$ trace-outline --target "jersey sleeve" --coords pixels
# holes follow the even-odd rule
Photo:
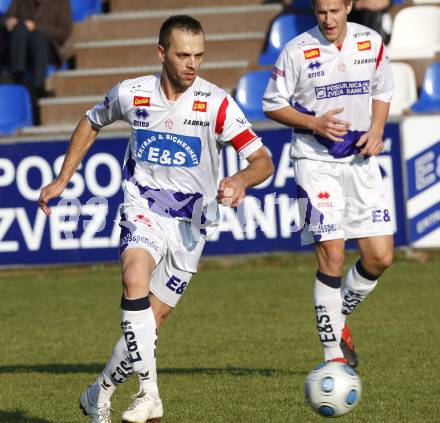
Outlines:
[[[263,97],[263,111],[273,111],[291,105],[291,99],[294,93],[296,83],[298,76],[298,72],[295,67],[291,56],[286,48],[284,48],[281,53],[272,69],[271,78],[270,78]]]
[[[239,154],[241,158],[245,159],[262,146],[261,138],[257,136],[255,132],[251,129],[251,125],[235,101],[228,95],[223,100],[217,113],[215,129],[217,140],[223,144],[230,143]]]
[[[108,93],[105,97],[103,101],[95,106],[91,109],[86,112],[87,117],[89,122],[94,129],[98,130],[105,126],[109,125],[114,122],[118,120],[122,119],[122,115],[119,98],[119,92],[121,83],[117,83]]]
[[[391,68],[390,63],[385,50],[384,44],[382,41],[376,60],[376,69],[372,84],[372,99],[387,102],[391,102],[393,94],[394,88],[393,77]]]

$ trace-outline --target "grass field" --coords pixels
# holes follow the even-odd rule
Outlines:
[[[314,414],[303,400],[303,384],[307,373],[321,361],[321,348],[315,331],[311,289],[315,268],[313,256],[305,253],[236,260],[205,260],[182,300],[162,330],[158,345],[159,384],[165,409],[163,423],[270,422],[317,422],[325,420]],[[119,319],[120,278],[118,266],[94,266],[78,268],[54,268],[43,270],[5,270],[0,272],[1,317],[0,356],[0,423],[87,423],[78,408],[78,395],[100,372],[120,334]],[[440,299],[440,253],[435,253],[424,264],[400,254],[376,290],[349,320],[360,359],[360,370],[364,391],[362,401],[352,414],[338,420],[350,422],[393,423],[440,422],[440,344],[438,314]],[[136,392],[136,382],[133,378],[116,392],[113,400],[114,422],[119,422],[120,413],[130,403],[130,395]]]

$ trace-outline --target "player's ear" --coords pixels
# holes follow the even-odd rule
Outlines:
[[[345,0],[346,9],[347,11],[347,15],[350,14],[351,11],[353,6],[353,1],[351,0]]]
[[[161,63],[163,63],[165,60],[165,50],[163,46],[159,45],[157,47],[157,55]]]

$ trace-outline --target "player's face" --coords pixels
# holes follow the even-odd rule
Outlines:
[[[198,74],[204,53],[204,37],[202,33],[198,34],[183,30],[174,29],[170,35],[170,44],[167,52],[159,45],[159,57],[163,65],[163,70],[174,88],[180,91],[184,91],[191,85]]]
[[[315,0],[314,5],[314,11],[321,30],[327,40],[335,44],[342,44],[346,35],[347,25],[347,17],[351,10],[353,2],[344,0]]]

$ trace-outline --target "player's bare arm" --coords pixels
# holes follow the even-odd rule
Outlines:
[[[341,142],[343,141],[342,137],[347,134],[350,124],[349,122],[337,118],[336,115],[342,112],[343,108],[332,109],[320,116],[313,116],[299,112],[290,106],[288,106],[277,110],[265,112],[268,117],[290,127],[308,129],[333,141],[337,142]]]
[[[376,100],[373,100],[372,107],[372,123],[369,131],[362,135],[356,145],[357,147],[361,147],[360,155],[363,157],[375,156],[381,153],[384,147],[382,138],[389,110],[390,103]]]
[[[82,118],[75,129],[72,135],[60,174],[49,184],[42,188],[39,199],[39,206],[47,216],[51,213],[48,202],[52,199],[60,196],[82,160],[89,149],[95,141],[98,131],[92,128],[86,116]]]
[[[246,194],[246,189],[257,185],[265,180],[273,174],[274,170],[274,165],[264,146],[259,148],[246,159],[249,163],[248,167],[236,173],[230,177],[223,178],[219,185],[217,199],[218,203],[229,207],[236,208],[244,198]]]

